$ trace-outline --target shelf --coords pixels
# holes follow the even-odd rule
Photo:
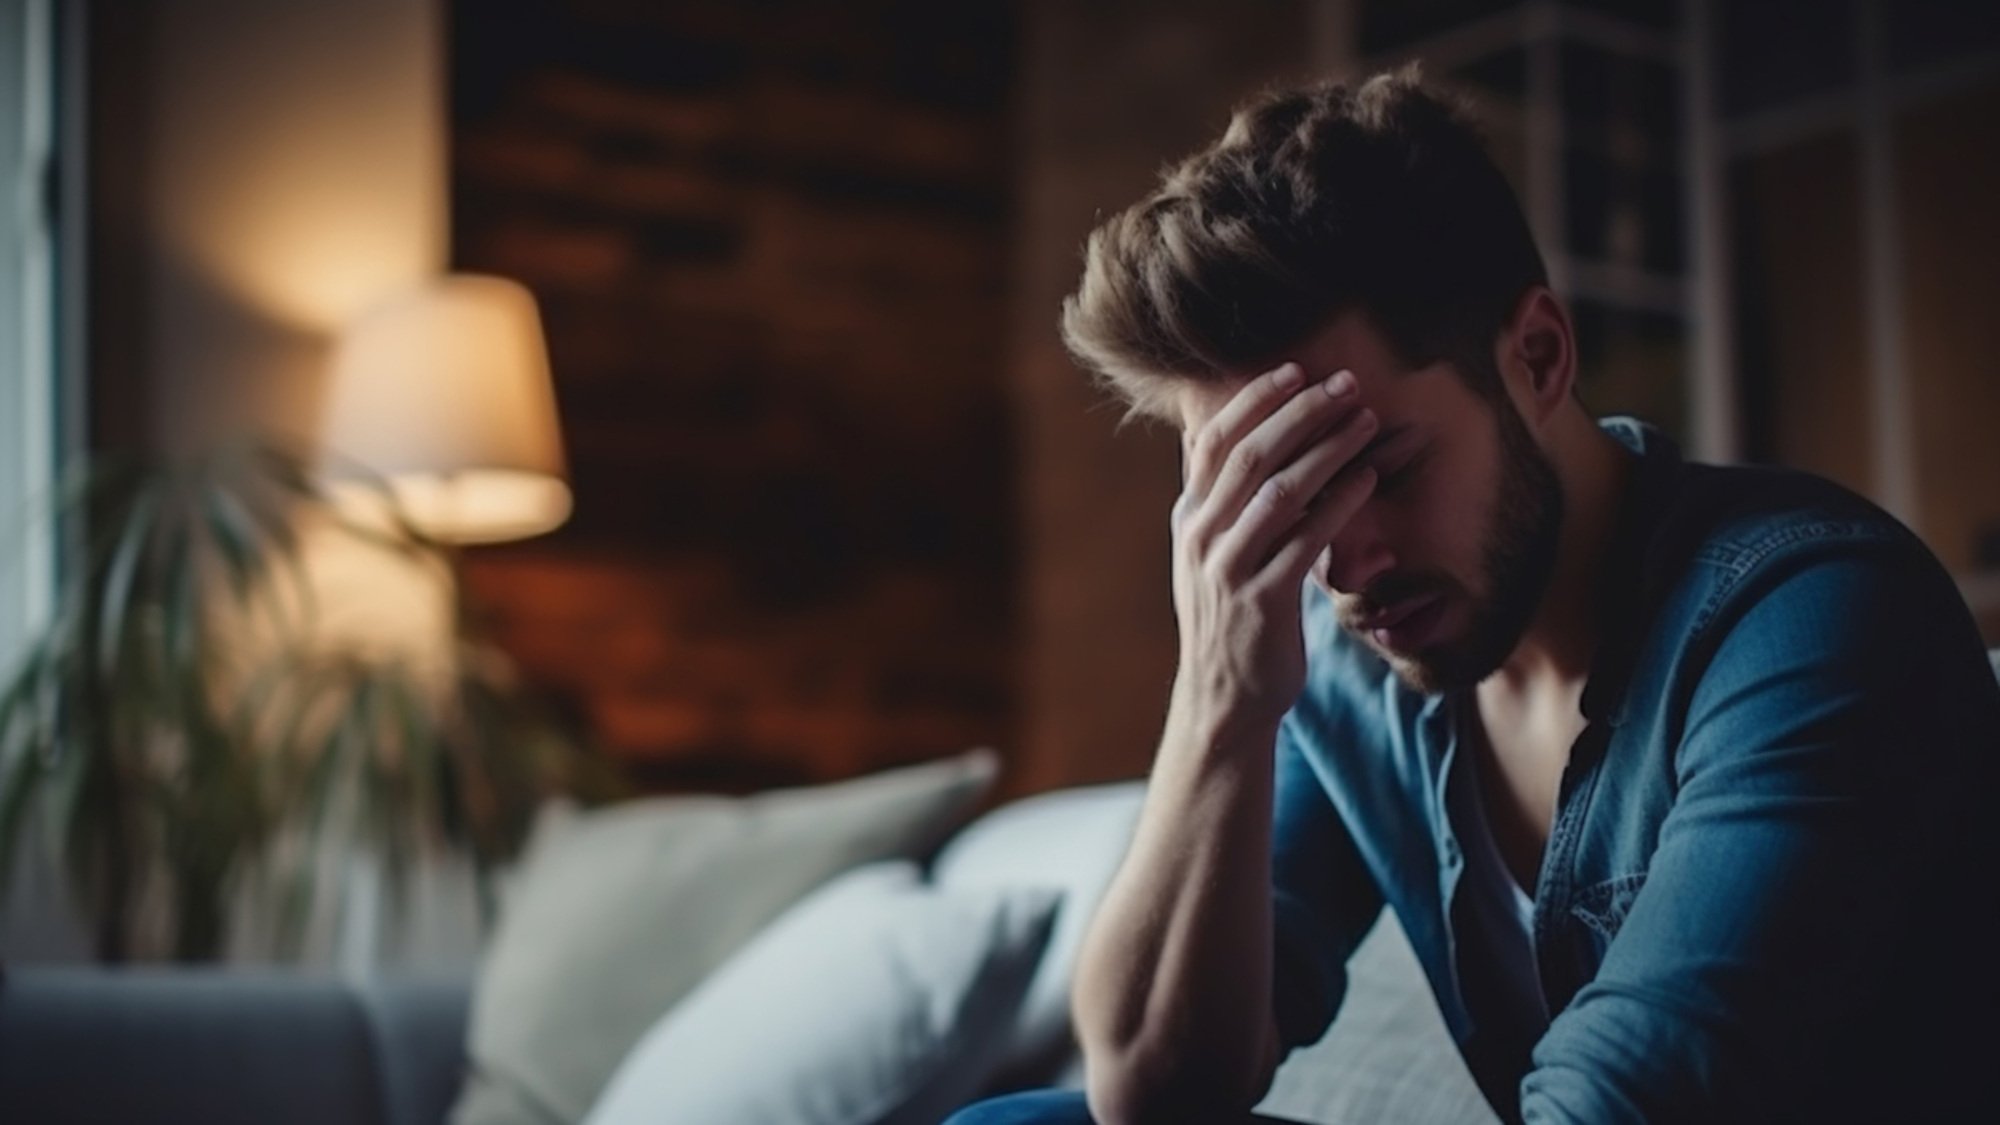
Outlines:
[[[1858,130],[1865,104],[1861,92],[1851,87],[1832,92],[1808,96],[1721,123],[1722,146],[1730,159],[1739,159],[1779,149],[1840,129]],[[1989,51],[1916,75],[1891,76],[1884,79],[1886,102],[1891,111],[1937,100],[2000,78],[2000,51]]]
[[[1573,8],[1548,0],[1541,0],[1501,12],[1368,59],[1370,70],[1385,69],[1418,60],[1429,70],[1442,73],[1507,48],[1558,37],[1621,54],[1648,57],[1677,65],[1684,61],[1685,45],[1681,35],[1635,25],[1618,18]]]
[[[1548,265],[1557,287],[1572,299],[1585,299],[1611,305],[1682,317],[1687,314],[1686,287],[1681,278],[1629,266],[1551,255]]]

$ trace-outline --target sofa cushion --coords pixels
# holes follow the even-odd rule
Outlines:
[[[1259,1112],[1301,1122],[1341,1125],[1348,1122],[1395,1122],[1401,1125],[1496,1125],[1498,1120],[1474,1082],[1447,1029],[1422,970],[1393,912],[1386,910],[1347,964],[1349,987],[1334,1023],[1317,1043],[1295,1050],[1280,1068]]]
[[[471,1071],[452,1118],[459,1125],[547,1125],[579,1121],[630,1047],[655,1020],[784,908],[841,871],[864,862],[922,853],[954,826],[990,785],[997,767],[991,752],[978,752],[834,785],[774,792],[749,798],[691,797],[640,800],[592,812],[550,816],[534,832],[476,985],[469,1040]]]
[[[714,1122],[732,1125],[933,1125],[973,1093],[997,1056],[1047,940],[1060,893],[1033,887],[951,892],[924,884],[914,863],[893,862],[864,867],[835,880],[783,914],[658,1022],[624,1060],[585,1125],[653,1125],[660,1122]]]
[[[946,889],[1048,886],[1063,893],[1061,911],[1046,954],[1021,1009],[998,1075],[1004,1085],[1038,1084],[1051,1079],[1073,1045],[1068,1002],[1077,953],[1087,926],[1126,852],[1145,796],[1143,780],[1055,791],[1013,802],[990,812],[957,834],[940,853],[933,868],[933,880]]]

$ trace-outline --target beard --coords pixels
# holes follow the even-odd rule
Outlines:
[[[1474,592],[1450,575],[1421,572],[1392,572],[1371,583],[1365,591],[1344,601],[1337,612],[1343,626],[1382,656],[1405,683],[1421,693],[1436,694],[1469,688],[1496,671],[1518,644],[1540,605],[1556,562],[1564,509],[1563,492],[1555,470],[1511,404],[1503,399],[1494,406],[1500,441],[1501,463],[1497,494],[1488,514],[1480,551],[1480,590]],[[1435,593],[1471,602],[1470,622],[1459,636],[1442,639],[1416,653],[1391,652],[1376,645],[1367,631],[1354,624],[1379,609],[1412,597]]]

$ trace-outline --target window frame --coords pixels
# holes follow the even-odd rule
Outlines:
[[[58,77],[58,6],[54,0],[0,0],[0,73],[15,79],[0,83],[0,521],[0,643],[0,669],[11,670],[52,609],[55,595],[57,547],[51,502],[60,458],[58,340]]]

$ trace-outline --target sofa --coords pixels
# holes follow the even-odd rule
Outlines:
[[[462,1080],[472,977],[382,976],[367,980],[276,970],[141,968],[118,970],[27,967],[8,972],[0,1005],[0,1116],[23,1125],[180,1125],[441,1125]],[[1493,1120],[1449,1040],[1415,960],[1392,916],[1385,916],[1353,960],[1350,997],[1326,1038],[1288,1060],[1264,1106],[1266,1112],[1305,1122],[1483,1123]],[[1080,1069],[1072,1059],[1052,1080],[1071,1086],[1081,1081]]]
[[[337,976],[276,970],[141,968],[116,970],[23,967],[9,970],[0,998],[0,1115],[21,1125],[71,1123],[207,1123],[227,1125],[439,1125],[457,1092],[463,1061],[470,978],[343,980]]]
[[[497,964],[521,958],[504,931],[488,944],[485,963],[463,972],[356,976],[278,968],[144,966],[121,968],[11,966],[0,990],[0,1120],[38,1125],[199,1122],[203,1125],[440,1125],[446,1121],[536,1119],[536,1114],[481,1102],[476,1051],[506,1055],[476,1034],[479,1000],[523,988],[498,980]],[[1327,1038],[1287,1063],[1265,1108],[1300,1121],[1486,1122],[1491,1119],[1450,1043],[1417,964],[1392,916],[1386,915],[1353,961],[1350,998]],[[1061,878],[1088,883],[1085,896],[1110,878],[1142,795],[1139,782],[1043,795],[990,811],[926,854],[931,879],[1004,883],[1018,864],[1058,863]],[[1040,983],[1049,995],[1016,987],[1014,1034],[1032,1047],[1009,1062],[997,1058],[994,1045],[954,1041],[952,1052],[985,1055],[979,1071],[908,1112],[813,1119],[930,1123],[977,1096],[1029,1085],[1079,1085],[1082,1069],[1065,1024],[1067,967]],[[759,1110],[642,1111],[638,1119],[718,1125],[805,1118]],[[691,1048],[705,1070],[723,1074],[746,1061],[719,1033]],[[1042,970],[1072,954],[1088,916],[1082,911],[1053,933],[1060,947],[1038,948]],[[745,1078],[718,1077],[725,1087],[754,1084],[766,1060],[758,1059]],[[815,892],[861,877],[886,865],[864,863]],[[1048,844],[1040,858],[1018,843],[1025,832]],[[755,940],[745,943],[713,977],[726,976]],[[1068,818],[1071,828],[1044,832],[1053,812]],[[789,911],[759,928],[762,936],[781,929]],[[525,945],[544,950],[551,939],[531,932]],[[699,992],[675,1004],[677,1011],[701,1006]],[[560,904],[571,917],[588,912],[573,900]],[[753,1000],[731,1002],[752,1010],[769,1007]],[[806,1051],[796,1043],[759,1050]]]
[[[426,1125],[505,1120],[688,1121],[706,1125],[813,1120],[904,1125],[935,1121],[965,1100],[1030,1084],[1078,1085],[1081,1066],[1063,1023],[1068,965],[1090,910],[1120,856],[1142,793],[1139,783],[1049,794],[993,809],[938,842],[927,834],[992,779],[991,756],[971,755],[816,794],[790,794],[762,804],[712,800],[627,811],[567,836],[569,852],[542,841],[557,927],[508,922],[535,915],[535,896],[516,887],[478,969],[455,974],[344,976],[277,969],[136,967],[122,970],[11,966],[0,981],[0,1120],[38,1125],[199,1122],[203,1125]],[[720,1091],[785,1084],[784,1074],[817,1064],[799,1053],[837,1054],[861,1036],[837,1009],[819,1040],[795,1033],[808,992],[839,987],[895,991],[859,970],[842,982],[852,951],[805,930],[806,956],[820,958],[773,1003],[744,992],[803,955],[773,935],[827,912],[830,890],[849,885],[904,897],[954,885],[960,898],[1011,882],[1045,882],[1062,890],[1024,898],[1008,887],[1013,914],[989,912],[1033,957],[983,980],[1009,976],[1004,1011],[984,1036],[945,1035],[924,1042],[924,1078],[894,1107],[812,1115],[799,1107],[838,1103],[818,1096],[738,1111],[683,1099],[680,1111],[647,1109],[664,1080],[635,1070],[634,1060],[671,1047],[682,1063],[667,1086],[706,1083]],[[509,1033],[549,1019],[550,997],[574,998],[576,963],[617,962],[616,927],[593,924],[583,881],[622,911],[641,895],[609,874],[579,881],[577,872],[612,872],[601,852],[609,840],[628,853],[637,838],[699,859],[698,870],[732,905],[746,896],[737,858],[756,871],[790,864],[790,875],[755,880],[763,890],[793,880],[780,906],[729,920],[736,927],[685,995],[639,1004],[652,1028],[615,1037],[612,1058],[567,1113],[477,1098],[477,1087],[505,1077],[508,1043],[481,1034],[482,1019]],[[1488,1123],[1494,1120],[1451,1044],[1414,956],[1393,916],[1385,913],[1350,963],[1350,993],[1327,1036],[1288,1058],[1261,1109],[1300,1122]],[[800,845],[801,808],[824,823],[847,817],[850,849]],[[533,1056],[556,1052],[576,1034],[557,1025],[512,1046]],[[694,918],[715,937],[715,897],[705,906],[646,923],[665,932]],[[553,957],[574,930],[600,939],[587,956]],[[630,871],[659,885],[675,865],[643,855]],[[664,939],[626,951],[649,965],[684,943]],[[729,1020],[665,1026],[702,1007],[725,1007]],[[892,975],[924,971],[925,950],[890,964]],[[609,978],[620,997],[634,993],[629,965]],[[753,974],[735,990],[715,987],[739,969]],[[851,1069],[883,1071],[880,1056],[863,1056]],[[916,927],[897,920],[887,926],[906,942]],[[1050,898],[1067,899],[1067,916],[1044,908]],[[586,1007],[587,1025],[615,1022]],[[690,836],[690,815],[707,827]]]

